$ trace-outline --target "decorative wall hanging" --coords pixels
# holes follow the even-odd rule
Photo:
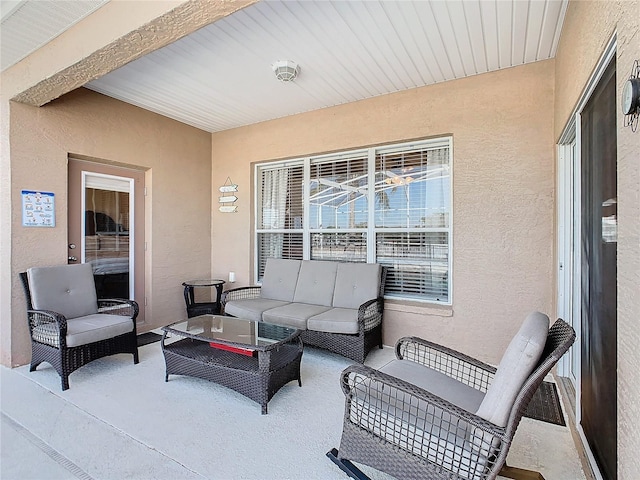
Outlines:
[[[234,193],[238,191],[238,185],[233,183],[228,176],[225,182],[218,190],[223,194],[219,197],[219,203],[221,204],[219,207],[219,211],[223,213],[237,213],[237,205],[234,204],[237,200],[237,196]]]
[[[640,65],[638,59],[634,63],[629,79],[624,83],[622,94],[622,111],[625,116],[623,125],[626,127],[630,126],[633,132],[635,132],[637,128],[640,115]]]

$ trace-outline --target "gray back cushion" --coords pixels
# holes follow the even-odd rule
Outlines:
[[[327,306],[332,306],[333,297],[338,263],[330,261],[303,261],[299,273],[293,302]]]
[[[69,319],[97,313],[97,297],[91,264],[77,264],[75,265],[65,265],[50,267],[37,267],[28,269],[27,273],[33,308],[39,310],[50,310],[63,315]]]
[[[339,263],[337,268],[336,281],[333,297],[333,306],[340,308],[357,308],[367,301],[378,297],[379,293],[381,270],[382,267],[378,264],[352,263]]]
[[[301,262],[300,260],[268,258],[266,263],[264,276],[262,282],[261,297],[269,299],[290,302],[293,300]]]
[[[513,404],[518,393],[538,362],[545,345],[549,328],[549,317],[541,312],[533,312],[526,318],[521,327],[508,346],[500,362],[493,380],[476,414],[481,417],[499,426],[506,426]]]

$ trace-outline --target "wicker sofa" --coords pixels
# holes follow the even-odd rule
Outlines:
[[[262,285],[228,290],[223,293],[222,306],[224,314],[275,324],[291,326],[302,330],[302,339],[305,344],[323,348],[362,363],[371,349],[378,345],[382,349],[382,322],[385,269],[377,264],[308,260],[310,261],[271,258],[267,261]]]

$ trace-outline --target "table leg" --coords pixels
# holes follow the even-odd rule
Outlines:
[[[268,381],[269,373],[271,370],[271,351],[258,351],[258,364],[259,374],[263,383],[262,387],[264,394],[264,398],[262,404],[262,415],[267,414],[268,392]]]

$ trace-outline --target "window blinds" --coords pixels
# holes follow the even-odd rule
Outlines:
[[[306,158],[280,163],[258,165],[256,179],[256,262],[258,279],[262,278],[266,261],[269,257],[360,262],[373,261],[389,267],[385,295],[392,297],[450,303],[451,233],[451,181],[450,174],[451,138],[442,138]]]

